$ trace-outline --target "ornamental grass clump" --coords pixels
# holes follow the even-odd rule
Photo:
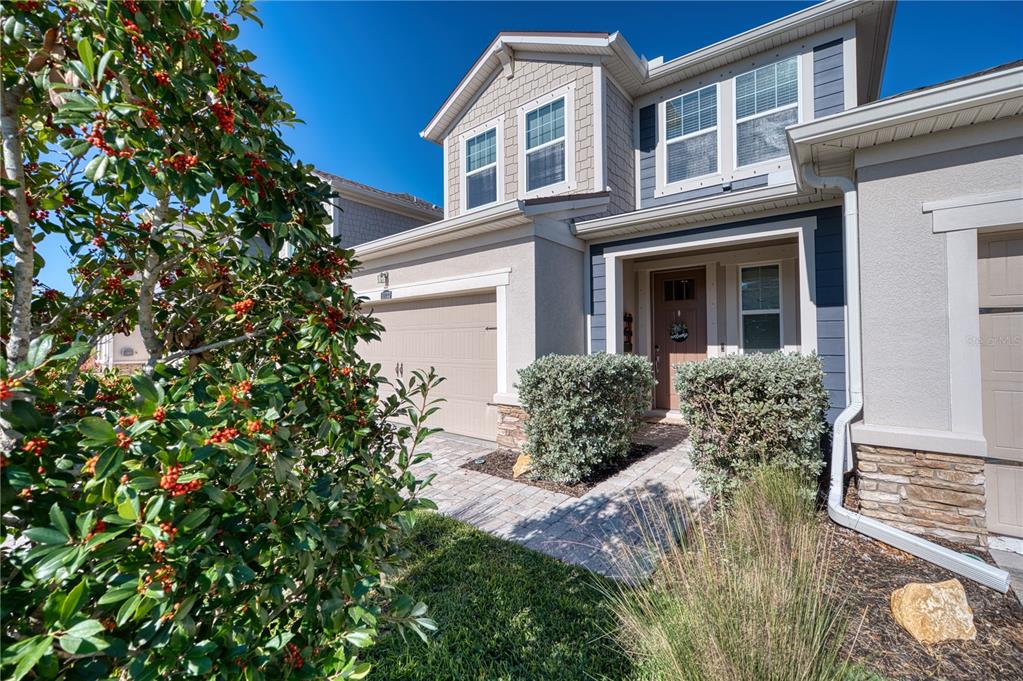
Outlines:
[[[847,622],[844,603],[834,597],[826,570],[830,533],[818,521],[798,473],[769,466],[752,473],[751,480],[738,488],[726,512],[697,520],[680,508],[643,514],[647,545],[620,556],[625,568],[635,575],[656,543],[666,552],[648,581],[637,587],[619,586],[608,592],[618,619],[617,640],[641,672],[639,677],[688,681],[821,681],[848,678],[848,669],[839,654]]]
[[[528,441],[525,450],[532,457],[531,476],[559,482],[574,483],[589,476],[596,467],[624,457],[630,450],[632,437],[639,425],[642,415],[649,405],[655,381],[650,360],[634,355],[595,354],[591,355],[547,355],[519,372],[519,399],[528,416],[525,428]]]
[[[825,415],[829,404],[818,356],[780,353],[735,355],[674,366],[674,387],[680,399],[680,410],[689,428],[692,447],[691,459],[699,474],[701,486],[723,505],[734,490],[765,463],[800,473],[811,496],[814,492],[816,480],[823,466],[821,443],[827,429]]]
[[[434,627],[423,605],[399,594],[387,579],[407,555],[400,541],[419,507],[429,506],[413,465],[429,455],[422,448],[436,375],[421,372],[382,395],[380,368],[358,357],[357,346],[377,340],[382,329],[347,282],[358,262],[333,236],[327,205],[337,195],[285,145],[280,128],[298,122],[294,111],[254,68],[255,55],[235,45],[241,21],[257,19],[251,2],[40,1],[0,2],[3,142],[0,331],[6,348],[0,362],[0,558],[3,577],[0,678],[163,679],[189,675],[212,679],[356,679],[370,672],[358,655],[387,629],[401,628],[421,634]],[[145,344],[145,366],[130,375],[99,370],[93,362],[103,339],[137,329]],[[69,290],[50,289],[36,245],[43,240],[67,245]]]

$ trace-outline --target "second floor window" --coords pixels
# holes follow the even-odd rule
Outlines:
[[[497,198],[498,163],[497,144],[497,128],[492,128],[465,141],[465,155],[466,159],[465,174],[466,206],[468,210],[495,202]]]
[[[680,96],[666,102],[665,108],[666,170],[667,183],[672,183],[718,172],[717,99],[717,84]]]
[[[525,120],[526,176],[526,190],[531,191],[562,182],[566,180],[566,155],[565,98],[561,97],[526,113]]]
[[[736,151],[737,166],[744,166],[783,157],[787,154],[785,128],[798,122],[798,59],[794,56],[738,76],[735,81]]]

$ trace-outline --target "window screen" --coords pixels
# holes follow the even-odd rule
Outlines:
[[[666,123],[666,170],[667,182],[671,183],[716,172],[718,168],[717,146],[717,86],[712,85],[670,100],[665,104]]]
[[[739,167],[784,156],[787,151],[784,128],[798,122],[798,59],[794,56],[738,76],[735,81],[736,132],[737,162]]]
[[[497,131],[495,127],[465,141],[466,164],[465,168],[466,208],[471,209],[497,201]]]
[[[527,113],[525,130],[526,144],[526,180],[527,192],[565,181],[565,98],[560,98]]]
[[[773,352],[781,349],[780,269],[779,265],[763,265],[742,268],[740,285],[742,334],[743,352]]]

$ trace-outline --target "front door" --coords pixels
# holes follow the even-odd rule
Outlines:
[[[978,245],[978,264],[980,308],[982,403],[984,420],[984,432],[990,458],[986,466],[987,526],[993,532],[1023,537],[1023,230],[981,235]]]
[[[656,390],[656,408],[661,409],[679,410],[679,401],[672,384],[672,366],[680,363],[705,359],[707,355],[706,314],[706,280],[704,268],[652,273],[652,296],[653,332],[655,373],[658,383]]]

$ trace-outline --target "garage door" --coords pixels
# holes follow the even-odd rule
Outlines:
[[[369,361],[381,363],[383,375],[392,380],[396,378],[410,379],[413,370],[433,368],[446,379],[433,394],[446,400],[430,420],[430,425],[443,428],[449,432],[492,440],[496,437],[497,408],[489,405],[497,388],[496,363],[496,301],[494,293],[410,301],[374,302],[374,314],[385,326],[380,341],[360,346],[360,355]]]
[[[988,527],[991,531],[1023,537],[1023,230],[981,235],[978,247],[979,262],[981,354],[984,431],[989,457],[1002,461],[989,461],[986,467],[987,515]]]

